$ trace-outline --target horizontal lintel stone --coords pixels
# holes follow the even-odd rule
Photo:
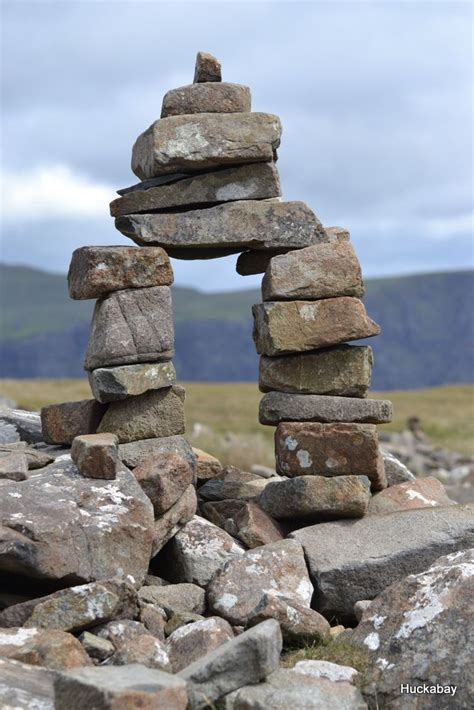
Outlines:
[[[251,93],[249,87],[243,85],[225,82],[204,82],[196,84],[192,84],[169,90],[164,96],[162,104],[161,118],[178,115],[187,115],[201,113],[242,113],[249,112],[251,108]]]
[[[260,403],[259,416],[260,423],[266,425],[276,425],[282,422],[320,422],[324,423],[337,422],[345,422],[383,424],[391,421],[393,412],[391,402],[387,400],[380,400],[330,396],[292,394],[276,392],[270,392],[265,394]]]
[[[160,389],[172,385],[176,379],[176,372],[172,361],[166,362],[144,363],[111,367],[98,368],[88,373],[89,383],[94,397],[100,402],[111,402],[125,399],[126,397],[140,395],[147,391]]]

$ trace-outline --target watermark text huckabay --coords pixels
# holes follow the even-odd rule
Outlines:
[[[426,683],[418,685],[406,683],[400,685],[400,694],[423,694],[446,695],[450,695],[454,697],[457,691],[457,686],[453,685],[430,684]]]

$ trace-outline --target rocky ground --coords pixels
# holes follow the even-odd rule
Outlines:
[[[189,708],[221,707],[227,710],[250,708],[471,708],[473,683],[469,654],[472,643],[473,507],[454,503],[469,494],[468,475],[452,474],[472,462],[428,446],[419,432],[408,431],[382,442],[389,487],[371,496],[367,482],[351,492],[352,505],[361,506],[363,518],[341,520],[344,510],[331,488],[331,480],[314,477],[287,478],[258,465],[250,473],[231,467],[223,468],[216,458],[190,447],[182,436],[120,444],[115,462],[105,434],[99,450],[49,446],[43,443],[39,414],[4,409],[0,417],[0,508],[1,512],[0,559],[3,581],[0,597],[0,706],[6,708]],[[401,684],[423,688],[417,695],[399,692]],[[110,478],[91,478],[99,461],[102,472],[110,470]],[[425,477],[415,477],[394,453]]]

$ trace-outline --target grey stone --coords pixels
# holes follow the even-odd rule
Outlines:
[[[354,614],[356,618],[357,622],[360,622],[364,612],[369,608],[372,602],[371,600],[358,600],[354,605]]]
[[[304,395],[273,392],[266,393],[260,402],[259,419],[261,424],[276,425],[280,422],[287,421],[305,422],[309,421],[327,423],[334,422],[377,423],[389,423],[392,418],[392,403],[387,400],[378,400],[316,395]]]
[[[87,631],[85,631],[78,637],[85,650],[90,657],[99,661],[103,661],[110,657],[114,652],[114,647],[112,643],[106,639],[100,637]]]
[[[152,551],[152,557],[156,556],[157,554],[172,537],[193,517],[196,512],[197,506],[197,499],[194,485],[190,484],[186,489],[182,495],[172,507],[155,520],[154,527],[154,533]]]
[[[440,506],[447,506],[456,504],[448,496],[446,489],[440,481],[434,477],[421,478],[413,482],[407,482],[395,485],[388,488],[373,496],[370,501],[367,513],[370,515],[375,515],[410,509],[429,508]]]
[[[292,671],[317,678],[325,678],[333,682],[349,682],[354,684],[358,676],[357,670],[349,666],[340,665],[332,662],[321,660],[304,660],[296,663]]]
[[[224,499],[226,500],[221,500],[205,502],[200,502],[199,509],[201,514],[207,519],[219,527],[223,527],[227,519],[233,519],[243,508],[246,504],[245,499]]]
[[[70,297],[77,300],[99,298],[119,290],[169,285],[173,282],[173,273],[169,258],[164,250],[156,247],[148,250],[140,250],[135,247],[121,246],[87,246],[74,250],[68,273],[68,283]]]
[[[191,175],[173,183],[130,192],[112,202],[110,206],[111,215],[115,217],[160,209],[183,207],[191,205],[203,205],[236,200],[251,200],[273,198],[281,195],[280,183],[277,170],[273,163],[256,163],[227,168],[206,173]]]
[[[360,518],[366,513],[370,498],[370,480],[365,476],[339,476],[332,478],[311,475],[297,477],[277,482],[270,482],[259,498],[259,505],[270,515],[278,520],[303,521],[307,523],[342,518]]]
[[[71,457],[73,461],[82,475],[89,478],[108,479],[114,479],[119,468],[118,447],[118,438],[113,434],[104,433],[102,434],[95,434],[78,436],[73,440],[71,450]]]
[[[246,502],[236,514],[231,518],[236,528],[236,537],[248,547],[251,549],[278,541],[284,538],[283,532],[277,523],[258,505],[252,502]]]
[[[199,490],[200,498],[206,501],[215,501],[233,499],[247,500],[258,497],[269,482],[270,480],[255,476],[254,480],[245,481],[225,480],[215,479],[207,481]]]
[[[164,96],[162,105],[161,118],[178,115],[187,115],[201,113],[240,113],[249,112],[251,108],[251,95],[249,87],[237,84],[222,82],[218,83],[204,82],[206,83],[192,84],[170,90]]]
[[[149,391],[144,394],[131,398],[110,403],[104,416],[98,428],[98,433],[106,432],[115,434],[118,438],[120,443],[125,443],[143,439],[168,437],[184,433],[185,428],[184,411],[184,402],[185,392],[182,387],[174,385],[171,387]]]
[[[91,434],[95,434],[102,418],[106,411],[107,407],[92,399],[49,405],[41,409],[41,421],[43,438],[46,443],[55,444],[72,445],[73,440],[78,436]]]
[[[465,549],[474,545],[474,519],[472,506],[452,506],[445,508],[423,509],[396,512],[379,516],[367,516],[357,521],[342,521],[319,524],[293,532],[290,537],[300,542],[303,546],[311,577],[317,591],[315,597],[316,609],[328,617],[335,616],[341,620],[354,618],[353,605],[360,599],[372,599],[389,585],[410,573],[421,573],[440,555]]]
[[[267,620],[224,644],[202,658],[196,661],[183,670],[178,675],[188,683],[189,704],[191,708],[204,708],[215,701],[245,684],[256,683],[262,680],[278,667],[282,643],[281,633],[278,623],[273,620]]]
[[[54,710],[54,695],[53,684],[57,672],[43,668],[36,667],[16,661],[0,658],[0,706],[6,710]]]
[[[12,451],[12,452],[5,454],[1,451],[0,458],[0,479],[8,479],[16,481],[21,481],[27,479],[28,463],[25,453],[18,451],[19,452]]]
[[[142,180],[169,173],[198,171],[212,169],[222,166],[258,162],[269,162],[273,159],[281,138],[281,124],[279,118],[270,113],[244,113],[222,114],[204,113],[192,115],[174,116],[157,120],[143,133],[137,139],[132,150],[132,170]]]
[[[274,619],[279,623],[284,642],[292,646],[306,646],[323,642],[329,638],[330,625],[328,621],[317,612],[292,599],[269,593],[264,595],[256,608],[250,615],[247,625],[252,626],[267,619]]]
[[[127,397],[140,395],[148,391],[168,387],[176,381],[176,372],[172,362],[161,362],[119,366],[107,368],[98,368],[88,373],[89,383],[94,397],[100,402],[106,403],[126,399]]]
[[[51,455],[47,450],[40,450],[36,448],[30,447],[24,442],[20,441],[16,442],[0,444],[0,466],[4,463],[3,458],[13,453],[25,455],[26,459],[28,470],[34,470],[42,468],[51,463],[55,460],[55,456]]]
[[[169,436],[171,437],[153,438],[119,445],[119,454],[123,462],[127,467],[132,469],[151,458],[158,458],[169,453],[175,453],[186,459],[195,470],[196,464],[196,459],[191,446],[183,436]]]
[[[151,669],[139,664],[117,667],[95,667],[62,673],[55,683],[55,710],[83,710],[87,708],[101,710],[118,710],[118,708],[166,708],[166,710],[185,710],[187,703],[186,687],[184,682],[178,677],[157,669]]]
[[[165,629],[165,635],[169,636],[175,631],[179,628],[184,626],[195,622],[204,620],[204,617],[202,615],[191,612],[177,612],[172,614],[169,620],[166,624]]]
[[[60,630],[50,629],[46,630],[34,628],[14,627],[3,629],[0,635],[0,657],[7,658],[36,666],[43,666],[54,670],[58,670],[88,665],[91,661],[80,643],[73,635]]]
[[[209,53],[200,51],[197,54],[195,67],[194,80],[193,78],[194,83],[213,82],[221,82],[221,65],[218,59]]]
[[[225,620],[218,617],[211,617],[181,626],[168,637],[167,646],[171,664],[174,674],[234,638],[232,628]]]
[[[138,619],[145,627],[149,633],[157,638],[161,641],[165,642],[165,629],[167,621],[167,616],[165,611],[154,605],[141,602],[141,607]]]
[[[206,607],[206,595],[204,590],[195,584],[185,583],[167,585],[162,587],[148,586],[143,587],[139,590],[138,594],[141,601],[159,606],[170,616],[175,613],[188,612],[203,614]]]
[[[370,386],[373,362],[372,348],[365,346],[339,345],[334,347],[310,352],[270,357],[263,356],[260,358],[259,387],[262,392],[277,391],[291,393],[327,395],[331,396],[366,397]]]
[[[171,359],[174,353],[174,333],[170,290],[168,286],[155,287],[117,291],[104,298],[97,301],[92,320],[90,336],[85,361],[85,370],[93,370],[97,368],[145,362],[158,362]]]
[[[0,423],[4,428],[4,432],[7,436],[2,438],[2,443],[7,443],[10,441],[24,441],[29,444],[31,444],[43,441],[41,422],[39,413],[16,409],[4,408],[0,408]],[[8,441],[4,441],[5,437]]]
[[[400,461],[392,454],[388,451],[381,447],[380,450],[383,458],[386,477],[387,479],[388,486],[396,485],[401,483],[415,481],[416,479],[412,472]]]
[[[169,671],[171,667],[169,656],[164,642],[150,633],[142,623],[130,620],[108,622],[98,629],[99,636],[111,642],[114,646],[114,654],[106,661],[106,665],[117,665],[122,666],[134,663],[139,663],[149,667]]]
[[[159,458],[149,459],[136,467],[133,472],[143,490],[150,499],[153,505],[156,518],[166,512],[179,500],[185,491],[194,481],[194,470],[187,459],[176,453],[171,452],[162,454]]]

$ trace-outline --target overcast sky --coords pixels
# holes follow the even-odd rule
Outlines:
[[[116,189],[137,182],[129,167],[133,141],[160,113],[162,96],[168,89],[192,82],[196,50],[210,51],[222,60],[224,80],[251,86],[254,110],[279,114],[284,125],[279,164],[284,198],[306,200],[324,224],[349,227],[366,276],[409,273],[460,268],[472,265],[472,6],[470,2],[335,2],[129,2],[0,0],[3,17],[2,105],[3,203],[1,260],[65,272],[73,249],[81,245],[131,243],[115,231],[107,207]],[[176,283],[211,290],[252,287],[258,280],[235,275],[235,256],[224,260],[174,262]]]

